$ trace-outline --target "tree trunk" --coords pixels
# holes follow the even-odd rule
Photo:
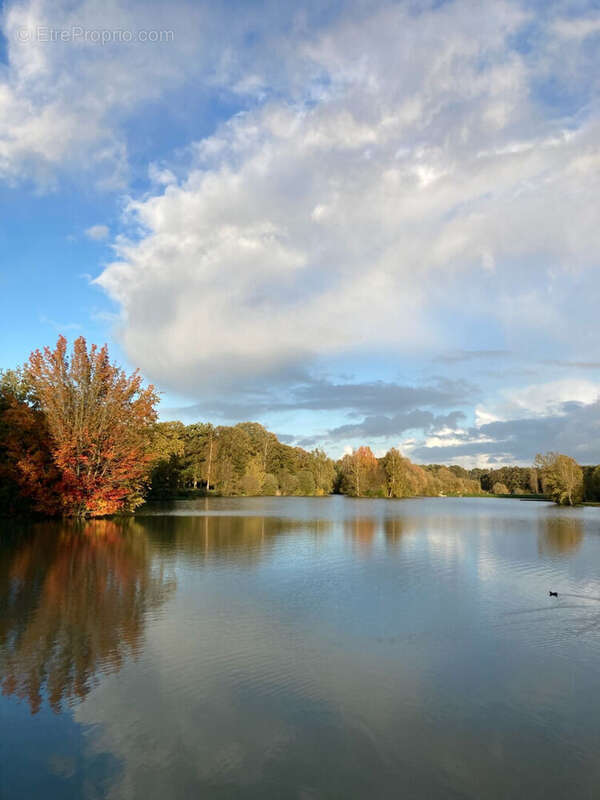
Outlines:
[[[210,490],[210,478],[212,458],[213,440],[211,435],[209,450],[209,455],[207,473],[207,484],[206,486],[207,494]]]

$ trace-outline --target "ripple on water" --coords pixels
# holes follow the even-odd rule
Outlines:
[[[486,500],[345,501],[341,499],[239,498],[148,509],[119,534],[85,539],[78,544],[86,566],[80,570],[59,530],[41,530],[3,550],[0,574],[2,606],[0,667],[10,678],[0,711],[10,709],[12,741],[24,743],[8,761],[9,783],[27,797],[27,742],[35,741],[42,752],[54,781],[46,796],[61,797],[67,781],[88,781],[97,794],[115,797],[382,797],[475,798],[596,796],[600,724],[593,700],[599,694],[600,592],[600,509],[585,509],[570,516],[545,505]],[[79,742],[76,754],[50,751],[45,739],[34,739],[45,714],[29,715],[29,706],[36,703],[35,686],[44,705],[52,692],[68,701],[52,718],[56,731],[48,740]],[[548,598],[548,589],[559,590],[559,599]],[[84,675],[83,687],[72,679]]]

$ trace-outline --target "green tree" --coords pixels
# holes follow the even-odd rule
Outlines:
[[[289,471],[285,471],[279,475],[279,483],[282,494],[287,495],[295,495],[299,493],[299,483],[297,475],[296,475]]]
[[[268,431],[261,425],[255,422],[239,423],[236,427],[243,431],[248,435],[249,441],[249,448],[252,455],[257,458],[257,462],[264,474],[266,473],[269,462],[269,458],[272,450],[278,443],[277,437]]]
[[[391,448],[386,454],[382,460],[382,464],[385,475],[387,494],[388,497],[399,498],[408,496],[410,490],[407,472],[407,461],[396,448]]]
[[[593,500],[596,501],[600,500],[600,466],[596,466],[591,475],[591,487],[593,495]]]
[[[537,470],[534,468],[529,469],[529,488],[533,494],[539,494],[539,478]]]
[[[261,494],[267,496],[271,496],[276,495],[279,489],[278,483],[276,478],[272,473],[267,473],[264,479]]]
[[[318,494],[331,494],[335,480],[335,466],[333,462],[325,452],[318,449],[312,451],[311,456],[311,466],[315,480]]]
[[[557,504],[573,506],[581,501],[583,496],[583,471],[574,459],[568,456],[554,452],[550,452],[544,455],[538,454],[535,460],[535,468],[542,474],[542,485],[546,494],[552,498]]]
[[[182,474],[182,457],[185,451],[184,436],[185,428],[183,423],[176,421],[156,423],[152,432],[152,440],[151,447],[154,459],[154,465],[150,476],[151,492],[153,496],[170,496],[176,492],[180,485]]]
[[[205,485],[207,491],[212,480],[216,447],[215,443],[216,435],[214,427],[209,423],[193,423],[185,427],[184,436],[183,474],[182,478],[185,485],[193,489],[198,489],[201,482]]]
[[[215,484],[218,493],[226,495],[238,494],[242,491],[241,482],[252,454],[251,439],[247,432],[240,426],[231,427],[221,426],[216,429],[216,441],[217,451],[215,463]]]
[[[313,473],[308,469],[299,470],[298,477],[298,493],[304,496],[313,496],[316,492],[316,484]]]
[[[257,454],[249,460],[246,466],[244,474],[241,480],[241,490],[244,495],[251,496],[255,496],[261,494],[263,488],[265,477],[265,473],[263,467],[263,459],[261,454]]]

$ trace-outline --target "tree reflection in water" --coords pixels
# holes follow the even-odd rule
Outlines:
[[[385,519],[384,524],[384,528],[386,547],[391,551],[397,549],[408,532],[414,532],[414,522],[398,517]]]
[[[178,553],[186,558],[221,560],[227,563],[254,564],[268,555],[278,543],[282,543],[286,535],[301,532],[305,535],[312,535],[317,539],[331,530],[333,524],[327,520],[299,520],[265,516],[212,516],[206,515],[141,515],[135,520],[145,531],[149,539],[162,555]]]
[[[369,517],[356,517],[344,520],[344,526],[346,535],[350,537],[358,552],[367,555],[371,550],[378,526],[376,519]]]
[[[162,571],[153,569],[151,549],[147,538],[134,521],[95,520],[82,526],[51,523],[37,525],[11,543],[3,543],[0,561],[0,680],[3,694],[13,694],[27,701],[33,714],[41,708],[44,696],[55,711],[84,698],[100,675],[118,671],[128,657],[136,657],[141,647],[146,613],[160,605],[174,588],[174,581],[165,577]]]
[[[582,543],[584,535],[584,527],[581,519],[565,516],[552,516],[544,519],[540,519],[538,533],[538,550],[541,555],[562,555],[574,553],[578,550]]]

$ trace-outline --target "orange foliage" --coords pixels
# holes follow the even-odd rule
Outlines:
[[[348,493],[359,496],[377,491],[379,478],[379,465],[377,459],[369,447],[361,446],[351,454],[344,456],[342,463],[342,469],[347,481],[347,489]]]
[[[174,583],[152,569],[152,554],[148,538],[129,519],[123,527],[110,520],[94,520],[84,525],[61,523],[61,530],[53,523],[45,523],[32,529],[18,541],[4,544],[0,561],[0,607],[4,608],[0,620],[0,690],[28,701],[32,713],[38,713],[45,696],[51,708],[58,712],[65,706],[85,698],[96,682],[98,674],[118,671],[129,657],[135,658],[141,650],[145,619],[148,611],[159,606],[174,589]]]
[[[60,474],[60,505],[63,513],[74,516],[99,516],[135,507],[141,500],[141,493],[152,459],[149,447],[149,431],[156,419],[155,405],[158,399],[153,386],[143,389],[141,376],[136,372],[130,376],[109,361],[107,347],[90,346],[89,353],[84,337],[79,337],[74,343],[72,357],[67,356],[67,340],[61,335],[54,350],[46,347],[43,352],[36,350],[30,357],[26,372],[34,394],[44,414],[51,440],[51,450],[54,462]],[[30,464],[31,480],[35,480],[38,468],[34,461]]]
[[[372,468],[376,467],[377,463],[377,459],[369,446],[362,446],[355,450],[353,456],[362,464],[364,468]]]
[[[60,475],[53,461],[51,450],[51,442],[44,415],[41,411],[28,403],[24,397],[4,386],[0,411],[0,450],[2,454],[0,461],[0,484],[6,489],[7,497],[3,498],[5,509],[12,513],[28,508],[21,500],[31,503],[34,510],[47,514],[56,514],[60,507],[57,492],[60,480]]]

